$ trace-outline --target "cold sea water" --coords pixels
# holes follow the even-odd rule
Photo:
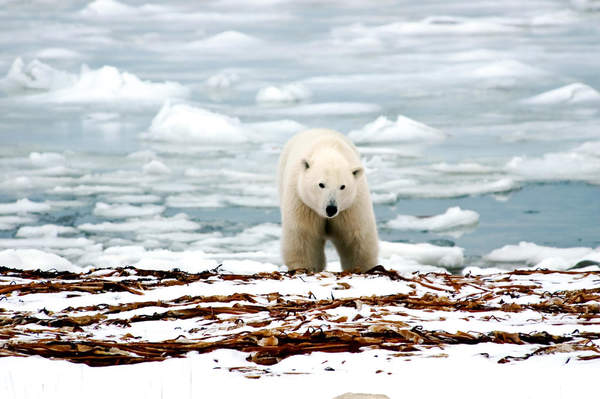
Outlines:
[[[528,266],[568,268],[586,260],[600,262],[600,1],[344,1],[228,0],[200,2],[80,1],[0,1],[0,265],[76,269],[89,266],[177,267],[193,271],[212,263],[231,263],[259,271],[281,264],[279,245],[280,222],[275,177],[278,154],[286,140],[305,127],[327,127],[347,133],[361,151],[374,201],[382,247],[381,264],[400,270],[422,270]],[[330,269],[336,271],[336,254],[329,248]]]

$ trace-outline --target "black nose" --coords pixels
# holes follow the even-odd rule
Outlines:
[[[326,207],[326,213],[328,217],[330,217],[334,216],[337,212],[337,207],[334,205],[330,205]]]

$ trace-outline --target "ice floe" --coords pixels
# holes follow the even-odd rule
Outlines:
[[[49,224],[38,226],[24,226],[19,228],[15,236],[20,238],[43,237],[56,237],[60,235],[68,235],[75,234],[79,231],[72,227],[68,226]]]
[[[305,101],[311,97],[311,93],[309,89],[303,85],[298,83],[291,83],[286,85],[276,86],[269,86],[261,88],[256,95],[256,102],[261,103],[291,103]]]
[[[216,90],[223,90],[228,89],[232,87],[241,80],[240,76],[238,73],[231,71],[222,71],[213,75],[212,75],[206,79],[205,84],[208,88]]]
[[[158,160],[153,160],[142,166],[142,168],[144,173],[154,175],[164,175],[169,174],[173,171],[162,162]]]
[[[433,231],[444,231],[467,227],[476,225],[479,220],[479,213],[469,210],[464,210],[459,207],[452,207],[447,209],[445,213],[438,215],[426,217],[417,217],[410,215],[398,215],[386,223],[386,226],[393,229],[406,230]]]
[[[153,205],[148,205],[136,206],[125,204],[109,204],[101,202],[97,202],[92,214],[110,219],[121,218],[130,218],[152,216],[160,214],[165,210],[165,206]]]
[[[24,198],[11,203],[0,203],[0,215],[5,214],[12,214],[39,213],[48,212],[52,207],[46,203],[30,201],[28,198]]]
[[[443,268],[457,268],[462,266],[464,261],[464,252],[463,248],[457,247],[443,247],[427,243],[411,244],[405,243],[380,241],[380,257],[385,266],[394,269],[404,270],[409,266],[413,267],[417,265],[422,266],[428,265]]]
[[[178,143],[205,144],[210,145],[238,144],[267,139],[279,138],[278,141],[283,141],[294,133],[302,129],[302,125],[294,121],[286,120],[250,123],[243,123],[237,118],[185,104],[173,104],[166,102],[154,118],[148,131],[141,136],[145,139]]]
[[[600,248],[595,249],[583,247],[560,248],[544,246],[529,242],[521,242],[517,245],[506,245],[501,248],[494,250],[483,257],[483,260],[492,263],[506,263],[519,266],[524,264],[540,268],[565,269],[573,267],[584,261],[600,262]]]
[[[200,224],[190,220],[186,214],[178,214],[171,217],[156,216],[151,218],[134,218],[121,222],[85,223],[77,226],[78,229],[87,232],[141,232],[161,232],[184,231],[193,231],[200,228]],[[128,208],[124,210],[128,212],[134,212]],[[123,209],[115,208],[111,208],[120,211]]]
[[[582,83],[575,83],[557,88],[523,100],[524,103],[539,105],[552,104],[569,104],[592,103],[596,103],[600,102],[600,93],[592,87]]]
[[[589,142],[581,145],[570,151],[554,153],[547,153],[540,157],[514,157],[506,164],[505,169],[510,172],[530,181],[559,181],[563,180],[584,181],[592,183],[598,182],[598,176],[600,176],[600,158],[597,150],[598,142]]]
[[[187,98],[190,93],[189,89],[175,82],[168,82],[158,83],[142,80],[133,74],[119,71],[116,67],[104,66],[98,69],[92,69],[83,64],[79,74],[73,74],[68,72],[57,70],[37,60],[32,61],[26,65],[21,58],[16,58],[5,78],[0,80],[0,88],[11,93],[23,92],[27,90],[38,90],[37,94],[29,94],[26,98],[31,101],[55,103],[109,103],[116,102],[123,105],[134,100],[136,104],[152,104],[159,103],[168,98]]]
[[[358,144],[373,143],[378,144],[382,143],[403,142],[426,142],[439,141],[445,139],[445,134],[438,130],[404,116],[398,114],[396,121],[392,121],[383,116],[379,117],[358,130],[353,130],[348,133],[349,138]]]

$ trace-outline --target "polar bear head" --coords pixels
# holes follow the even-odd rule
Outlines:
[[[302,202],[324,218],[333,218],[343,211],[351,207],[356,197],[358,189],[358,183],[364,173],[361,165],[352,165],[342,156],[334,152],[325,155],[321,152],[310,157],[310,159],[304,158],[301,162],[297,188],[299,196]]]

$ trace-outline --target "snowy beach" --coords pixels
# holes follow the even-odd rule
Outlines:
[[[268,397],[302,395],[300,388],[314,382],[313,396],[331,398],[345,392],[381,393],[393,398],[420,393],[424,383],[431,392],[473,397],[496,377],[516,380],[485,395],[556,398],[590,394],[576,382],[599,365],[594,353],[599,342],[597,318],[600,260],[600,3],[595,0],[552,0],[488,2],[451,1],[313,2],[278,0],[216,0],[201,3],[85,0],[17,2],[0,1],[0,267],[0,398],[102,396],[112,392],[103,385],[110,379],[127,394],[147,397],[198,396],[207,391],[217,397],[259,396],[266,380]],[[344,132],[359,148],[374,202],[383,270],[364,276],[343,275],[335,249],[328,245],[325,274],[289,275],[282,263],[279,244],[281,229],[275,171],[282,146],[295,132],[312,127],[326,127]],[[323,309],[301,313],[307,320],[256,327],[289,335],[299,322],[298,334],[350,330],[354,336],[371,339],[368,322],[350,322],[360,312],[376,328],[382,318],[408,324],[397,331],[462,332],[481,341],[457,344],[429,341],[411,352],[362,345],[358,351],[294,353],[269,366],[246,360],[250,351],[227,347],[204,353],[191,350],[153,362],[109,363],[97,368],[69,357],[23,350],[19,345],[36,339],[118,342],[197,340],[240,334],[246,323],[270,321],[263,315],[207,327],[210,333],[188,333],[207,322],[202,314],[116,325],[107,322],[199,307],[263,306],[268,315],[279,301],[318,305],[345,298],[362,303],[337,314],[314,321]],[[363,298],[404,294],[423,301],[433,295],[463,301],[475,293],[491,308],[469,320],[462,307],[438,309],[430,302],[416,314],[398,299],[388,304],[370,305]],[[558,341],[507,343],[493,334],[499,331],[508,334],[545,333],[562,337]],[[57,317],[84,317],[103,313],[101,319],[81,327],[42,325]],[[517,298],[494,291],[510,275],[529,288]],[[503,309],[500,303],[532,306],[558,298],[580,308]],[[109,285],[120,279],[136,281],[104,290],[93,284],[83,291],[73,287],[92,278]],[[154,302],[109,316],[104,307]],[[457,382],[471,374],[474,390],[462,391]],[[252,276],[259,272],[264,277],[227,280],[227,275]],[[38,382],[29,383],[28,369],[39,373]],[[549,372],[534,388],[527,380],[542,378],[541,369]],[[436,374],[441,384],[432,386],[426,376]],[[502,358],[529,356],[525,359],[498,363]],[[530,354],[563,344],[541,356]],[[251,297],[222,299],[238,293]],[[37,284],[47,289],[26,291]],[[447,286],[454,277],[461,285]],[[18,315],[24,323],[11,324]]]

